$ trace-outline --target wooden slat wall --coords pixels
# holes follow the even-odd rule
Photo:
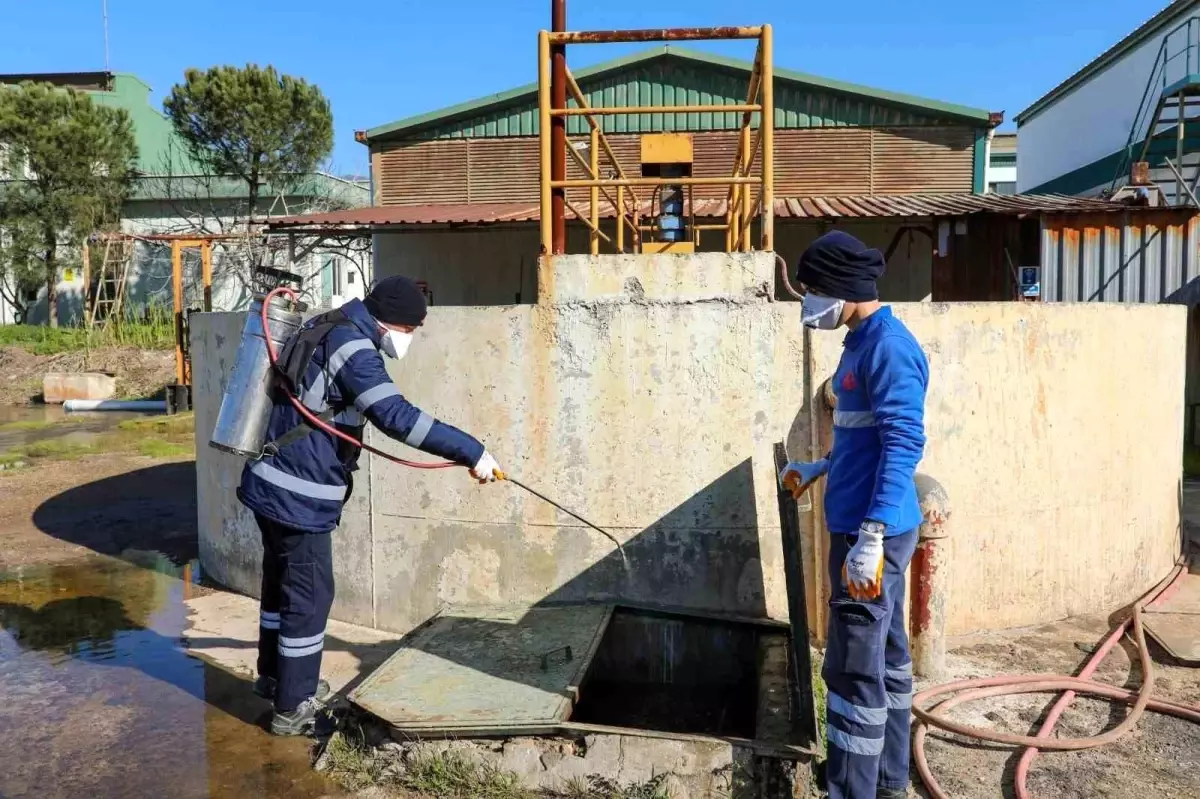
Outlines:
[[[966,128],[841,128],[782,129],[776,133],[775,175],[777,196],[971,192],[973,182],[974,131]],[[399,205],[538,201],[538,141],[531,137],[420,141],[373,152],[379,205]],[[696,132],[694,173],[698,176],[731,175],[738,138],[737,131]],[[639,134],[610,134],[608,138],[626,172],[638,168]],[[714,186],[696,188],[696,198],[725,197],[727,188]],[[568,155],[568,179],[584,178],[583,172]],[[589,190],[576,188],[567,195],[572,202],[585,202]],[[756,156],[752,173],[761,173],[761,157]],[[607,159],[602,154],[601,165],[607,177]]]
[[[971,192],[973,184],[974,146],[974,131],[960,128],[893,128],[873,130],[873,193],[890,194],[921,192],[938,193]]]

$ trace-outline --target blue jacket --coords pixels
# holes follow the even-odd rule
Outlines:
[[[442,423],[405,400],[388,375],[380,351],[381,335],[378,324],[360,301],[353,300],[342,307],[351,322],[334,327],[316,349],[305,374],[301,402],[316,414],[331,408],[337,411],[334,425],[360,442],[367,419],[389,436],[421,451],[470,467],[475,465],[485,450],[482,444],[462,431]],[[238,495],[243,504],[256,513],[293,529],[320,533],[332,531],[340,521],[342,509],[352,490],[352,476],[361,450],[317,428],[311,434],[284,447],[277,455],[250,462],[244,468]],[[274,440],[299,424],[303,417],[284,397],[273,406],[267,440]]]
[[[866,518],[887,525],[887,536],[910,532],[922,523],[913,477],[924,448],[924,409],[928,378],[928,364],[921,347],[909,331],[885,305],[845,337],[843,354],[833,380],[837,403],[834,415],[834,438],[825,492],[826,523],[830,533],[854,534]]]

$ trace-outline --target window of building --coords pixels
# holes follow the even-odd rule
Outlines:
[[[1013,195],[1017,193],[1015,181],[1005,181],[1003,182],[995,182],[989,183],[988,192],[1005,195]]]

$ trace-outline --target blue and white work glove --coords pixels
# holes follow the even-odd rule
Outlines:
[[[847,555],[842,570],[843,580],[851,597],[860,601],[868,601],[879,597],[882,591],[882,579],[884,564],[884,534],[886,527],[882,523],[866,520],[861,524],[857,540]]]
[[[815,462],[791,462],[782,470],[779,476],[780,484],[792,492],[793,498],[799,499],[813,482],[828,472],[829,468],[829,461],[827,457]]]

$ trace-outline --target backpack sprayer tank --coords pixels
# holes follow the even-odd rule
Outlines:
[[[249,310],[233,368],[219,411],[210,444],[214,448],[242,456],[256,458],[260,456],[266,440],[275,390],[275,381],[266,344],[262,321],[263,295],[256,295]],[[267,310],[270,334],[278,352],[302,325],[301,307],[280,295],[272,298]]]

